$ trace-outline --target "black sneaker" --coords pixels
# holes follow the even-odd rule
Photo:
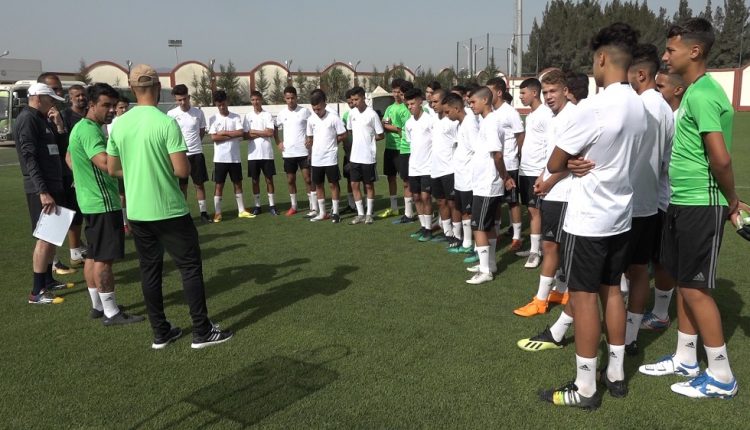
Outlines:
[[[208,216],[207,212],[201,212],[200,218],[203,223],[213,223],[213,221],[209,215]]]
[[[623,398],[627,396],[628,392],[628,387],[626,381],[622,380],[613,382],[608,379],[606,368],[602,368],[600,372],[600,381],[605,385],[609,392],[612,397],[619,398]]]
[[[633,341],[633,342],[627,345],[625,345],[625,351],[626,355],[631,356],[637,356],[639,353],[639,348],[637,342],[638,341]]]
[[[455,237],[452,237],[448,238],[448,243],[447,247],[448,249],[455,248],[460,246],[462,242],[461,240]]]
[[[331,217],[331,222],[334,223],[340,223],[340,215],[338,214],[332,214]]]
[[[273,216],[278,216],[279,214],[279,213],[275,207],[276,206],[270,206],[269,209],[269,213]]]
[[[255,207],[254,207],[251,213],[256,216],[261,214],[262,210],[261,211],[261,207],[257,206]]]
[[[103,318],[105,315],[103,311],[104,310],[99,310],[92,308],[89,313],[89,318],[92,319],[96,319]],[[118,305],[118,309],[119,309],[121,313],[124,309],[122,305]]]
[[[57,261],[53,266],[53,272],[58,275],[64,275],[73,274],[77,272],[77,268],[72,268],[66,265],[60,261]]]
[[[110,318],[104,318],[101,323],[105,326],[121,325],[125,325],[144,321],[145,317],[141,316],[127,314],[127,313],[121,311],[117,313],[117,314]]]
[[[76,285],[75,284],[71,282],[61,282],[53,279],[53,280],[48,283],[45,287],[44,291],[54,291],[68,289],[72,288]]]
[[[162,349],[166,347],[171,343],[179,339],[182,335],[182,330],[178,327],[171,327],[169,332],[162,337],[154,338],[154,342],[152,344],[152,349]]]
[[[199,349],[207,347],[212,345],[219,344],[225,342],[229,340],[233,337],[233,332],[226,330],[220,330],[218,326],[213,326],[207,334],[200,336],[194,335],[192,343],[191,348],[195,349]]]
[[[543,390],[539,392],[540,399],[558,406],[568,406],[577,407],[591,411],[596,410],[601,404],[601,396],[597,391],[593,396],[589,397],[582,396],[578,393],[578,389],[573,380],[562,387],[555,389]]]
[[[414,218],[407,217],[406,215],[402,215],[399,219],[392,222],[394,224],[406,224],[414,222],[416,217]]]

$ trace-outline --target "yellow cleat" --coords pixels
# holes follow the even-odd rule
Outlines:
[[[378,213],[377,217],[381,219],[393,216],[397,216],[398,214],[398,210],[394,210],[390,208],[388,208]]]
[[[216,223],[218,223],[222,221],[222,214],[220,213],[216,213],[213,218],[213,222]]]
[[[247,211],[241,211],[243,212],[239,212],[238,217],[239,218],[251,219],[256,217],[257,216]]]

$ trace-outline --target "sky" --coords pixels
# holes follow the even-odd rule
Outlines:
[[[477,66],[482,69],[486,62],[486,52],[494,50],[497,65],[503,70],[506,63],[506,50],[514,32],[515,0],[484,0],[450,1],[446,0],[376,1],[348,0],[287,1],[229,0],[200,1],[190,0],[77,0],[70,2],[39,0],[33,2],[33,12],[25,0],[9,0],[2,5],[3,23],[0,27],[0,52],[11,51],[7,58],[40,59],[44,69],[59,72],[76,71],[82,58],[89,64],[103,59],[123,65],[129,60],[171,70],[179,61],[194,60],[206,63],[213,58],[217,64],[226,64],[231,59],[239,71],[247,71],[265,60],[292,61],[292,70],[314,71],[336,61],[359,63],[358,71],[382,70],[387,65],[403,63],[414,70],[419,66],[436,70],[456,64],[456,43],[460,42],[459,54],[460,68],[466,67],[469,38],[483,47],[490,32],[490,48],[477,53]],[[541,19],[546,0],[524,0],[523,33],[529,33],[534,18]],[[666,7],[670,16],[675,10],[678,0],[648,0],[651,9]],[[689,4],[694,11],[704,10],[706,0],[690,0]],[[184,45],[176,51],[167,46],[168,39],[181,39]]]

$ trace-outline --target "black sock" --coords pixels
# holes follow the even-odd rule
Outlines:
[[[46,279],[47,273],[38,273],[34,272],[33,280],[33,284],[32,295],[38,295],[45,288],[46,284]]]
[[[45,281],[48,285],[56,281],[55,280],[53,277],[52,272],[52,264],[49,264],[47,267],[46,273],[44,274],[45,276]]]

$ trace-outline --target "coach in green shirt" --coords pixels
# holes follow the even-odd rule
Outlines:
[[[119,118],[110,135],[107,148],[109,174],[124,178],[129,221],[140,261],[143,294],[154,336],[153,349],[162,349],[182,335],[181,329],[170,324],[164,313],[162,289],[163,254],[165,249],[172,257],[180,273],[193,324],[193,337],[192,348],[201,348],[229,340],[233,334],[212,325],[207,314],[200,247],[197,232],[178,184],[178,178],[187,178],[190,172],[186,145],[178,124],[157,108],[161,86],[156,70],[147,65],[137,65],[130,71],[129,84],[137,99],[137,105]]]

